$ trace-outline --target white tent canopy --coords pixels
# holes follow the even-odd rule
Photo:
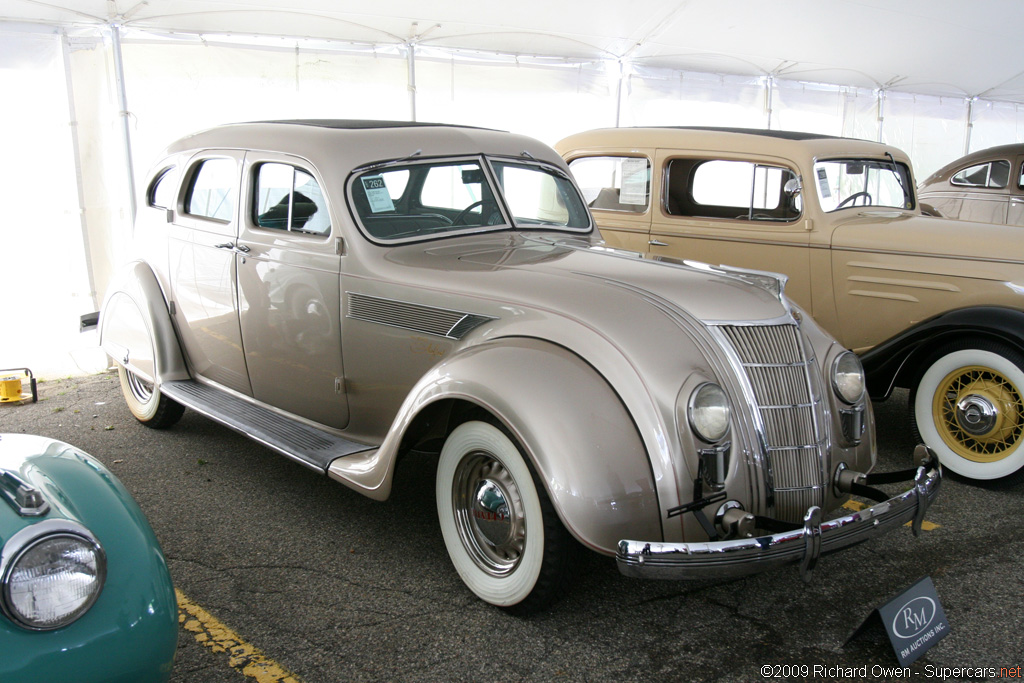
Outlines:
[[[580,2],[450,3],[398,0],[370,5],[320,0],[294,0],[287,7],[265,0],[6,0],[0,7],[0,86],[7,106],[0,109],[5,161],[0,176],[8,200],[0,232],[0,253],[32,273],[31,285],[0,288],[0,310],[31,331],[18,341],[0,344],[0,367],[28,365],[44,375],[94,369],[93,355],[75,333],[78,316],[96,308],[114,267],[125,258],[134,209],[134,190],[164,144],[193,130],[229,121],[281,118],[369,118],[431,120],[515,130],[551,142],[580,129],[620,125],[726,125],[797,130],[884,140],[910,152],[919,178],[966,151],[1024,140],[1024,47],[1012,32],[1024,15],[1020,0],[900,0],[781,0]]]

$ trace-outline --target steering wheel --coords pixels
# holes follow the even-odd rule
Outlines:
[[[853,194],[841,201],[835,209],[843,209],[846,205],[854,203],[856,199],[863,197],[865,200],[864,206],[868,206],[874,204],[871,195],[865,191],[861,191]]]
[[[457,225],[464,221],[471,211],[475,208],[484,204],[484,200],[477,200],[462,210],[452,221],[452,225]]]

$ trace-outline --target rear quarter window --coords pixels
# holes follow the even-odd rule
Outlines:
[[[201,161],[194,169],[185,202],[185,212],[190,215],[222,221],[230,221],[234,218],[235,196],[239,181],[236,162],[232,159],[216,158]]]

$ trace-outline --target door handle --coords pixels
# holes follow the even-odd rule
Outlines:
[[[670,246],[666,243],[659,240],[654,239],[650,240],[648,244],[651,246]]]
[[[236,252],[245,253],[249,253],[251,250],[249,246],[243,245],[238,245],[231,242],[213,245],[217,248],[226,249],[231,249]]]

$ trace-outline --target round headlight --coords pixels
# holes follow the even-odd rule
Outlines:
[[[718,442],[728,433],[730,422],[730,403],[723,389],[716,384],[708,382],[700,385],[691,396],[688,407],[688,416],[691,427],[701,439],[710,443]]]
[[[847,351],[838,356],[832,366],[832,385],[837,396],[848,404],[853,404],[860,400],[864,393],[865,381],[863,369],[858,358],[854,353]]]
[[[50,533],[39,535],[39,524],[22,531],[33,532],[34,538],[29,539],[11,555],[7,556],[2,578],[4,611],[19,625],[33,630],[53,630],[72,623],[88,611],[102,590],[106,572],[105,554],[98,542],[83,529],[81,533],[64,529]],[[18,535],[14,535],[7,545],[18,544]]]

